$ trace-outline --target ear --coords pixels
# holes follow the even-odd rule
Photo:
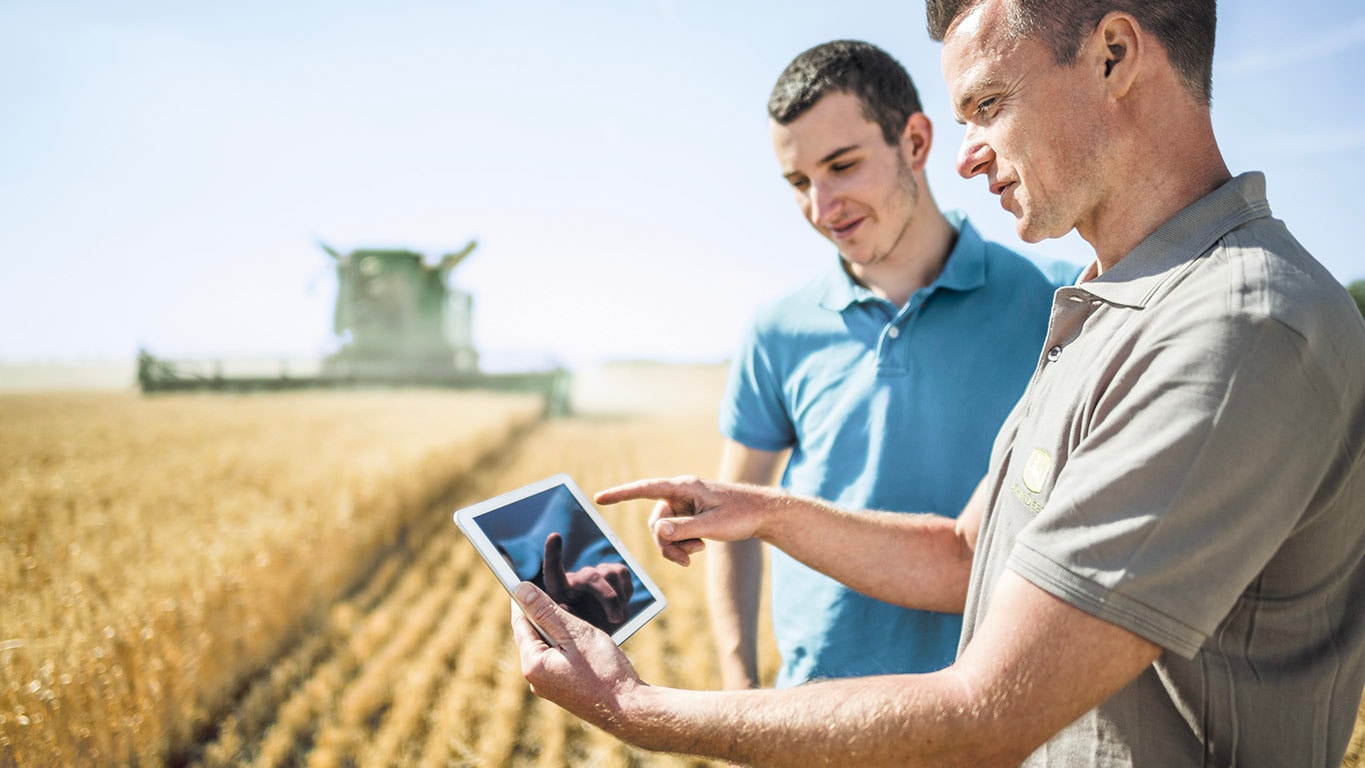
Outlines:
[[[1126,13],[1114,12],[1105,16],[1100,22],[1094,34],[1096,63],[1103,75],[1105,89],[1112,98],[1119,98],[1126,95],[1136,79],[1141,61],[1146,52],[1145,41],[1135,18]]]
[[[923,170],[926,164],[933,137],[932,121],[922,112],[916,112],[908,118],[900,140],[900,150],[910,168],[917,171]]]

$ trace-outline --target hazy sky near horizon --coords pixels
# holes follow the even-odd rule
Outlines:
[[[940,206],[964,210],[985,234],[1041,259],[1089,260],[1088,246],[1075,236],[1033,245],[1018,242],[1011,219],[980,179],[961,180],[952,168],[962,131],[949,114],[938,58],[917,2],[784,3],[654,2],[198,2],[0,2],[0,362],[131,359],[140,346],[170,357],[318,357],[336,346],[330,326],[336,275],[322,248],[401,247],[439,256],[477,238],[480,246],[453,274],[453,284],[474,294],[474,340],[487,359],[509,365],[552,359],[572,364],[619,358],[715,361],[728,356],[756,303],[811,278],[836,252],[803,221],[772,157],[764,106],[773,80],[795,54],[824,40],[859,37],[884,47],[909,67],[937,131],[927,174]],[[1305,3],[1246,0],[1221,5],[1212,116],[1231,170],[1265,170],[1272,209],[1342,282],[1365,278],[1365,260],[1349,244],[1365,210],[1354,170],[1365,147],[1365,107],[1358,95],[1365,69],[1365,7],[1345,0]]]

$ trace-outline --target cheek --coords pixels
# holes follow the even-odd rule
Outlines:
[[[1056,190],[1060,178],[1064,185],[1067,174],[1063,168],[1068,162],[1066,158],[1055,153],[1055,147],[1045,140],[1022,142],[1015,146],[1014,157],[1018,158],[1017,174],[1034,195],[1044,194],[1046,190]]]

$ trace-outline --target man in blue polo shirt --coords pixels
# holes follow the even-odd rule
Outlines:
[[[719,479],[770,485],[786,458],[781,484],[794,492],[822,497],[846,509],[912,510],[953,516],[964,506],[985,471],[992,440],[1036,367],[1055,287],[1030,261],[981,237],[962,215],[941,213],[929,192],[924,171],[933,136],[910,76],[891,55],[865,42],[835,41],[804,51],[780,75],[769,100],[770,125],[776,157],[806,219],[839,250],[839,259],[810,284],[760,308],[734,363],[719,419],[725,443]],[[937,670],[953,661],[961,628],[960,615],[903,609],[866,597],[774,550],[771,565],[773,617],[782,663],[776,684],[787,687],[818,678]],[[725,687],[740,688],[759,685],[755,636],[763,569],[761,542],[709,543],[707,560],[711,613]]]

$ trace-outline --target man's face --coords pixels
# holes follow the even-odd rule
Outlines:
[[[888,146],[879,126],[865,117],[858,97],[837,92],[826,95],[797,119],[784,126],[770,120],[772,142],[782,173],[791,185],[802,213],[818,232],[835,244],[843,258],[854,266],[867,266],[885,261],[897,249],[910,225],[918,196],[918,185],[899,145]]]
[[[957,162],[959,173],[965,178],[985,174],[991,192],[1000,196],[1001,205],[1015,216],[1018,235],[1028,243],[1061,236],[1078,226],[1084,235],[1099,203],[1104,175],[1102,126],[1097,119],[1104,105],[1094,99],[1103,94],[1091,85],[1085,65],[1057,66],[1047,46],[1035,39],[1011,39],[1007,32],[1005,0],[985,0],[960,18],[945,35],[941,63],[954,111],[966,130]]]

